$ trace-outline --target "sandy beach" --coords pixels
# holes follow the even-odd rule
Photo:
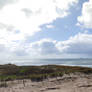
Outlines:
[[[7,84],[9,86],[5,87],[1,87],[0,90],[0,92],[92,92],[92,75],[82,74],[78,73],[80,74],[75,74],[65,75],[62,77],[53,78],[47,79],[41,82],[33,82],[30,80],[25,79],[24,81],[25,81],[23,84],[23,80],[8,81]]]

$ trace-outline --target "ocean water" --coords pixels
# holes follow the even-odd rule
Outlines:
[[[75,66],[81,66],[88,67],[92,67],[92,59],[30,59],[26,60],[20,60],[22,61],[18,60],[17,60],[15,64],[20,65],[55,65],[53,64],[58,65],[62,65]]]

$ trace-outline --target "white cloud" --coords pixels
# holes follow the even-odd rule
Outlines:
[[[39,27],[44,24],[49,24],[51,23],[58,18],[62,18],[68,15],[69,13],[69,8],[73,5],[77,4],[78,0],[0,0],[0,44],[2,44],[3,45],[0,50],[2,50],[2,52],[0,54],[1,59],[5,57],[10,58],[17,58],[22,57],[27,55],[29,57],[31,55],[29,51],[30,49],[30,47],[24,45],[26,44],[24,41],[26,36],[31,36],[42,29]],[[51,47],[47,48],[46,51],[44,49],[44,53],[48,53],[49,49],[52,47],[54,48],[50,51],[53,51],[50,53],[53,53],[57,50],[53,50],[57,48],[54,47],[54,43],[47,42],[44,42],[43,45],[41,43],[39,48],[45,48],[44,46],[47,44],[49,44]],[[32,51],[35,49],[31,48],[31,52]],[[42,49],[41,52],[42,53],[43,53]],[[49,27],[51,27],[50,25]],[[2,49],[3,48],[5,49]]]
[[[59,54],[59,52],[57,48],[56,47],[56,41],[49,39],[44,39],[39,41],[38,41],[31,44],[31,48],[38,56],[38,52],[41,56],[44,55],[42,56],[47,55],[54,55]]]
[[[0,9],[4,8],[4,6],[17,2],[17,0],[0,0]]]
[[[90,34],[84,33],[80,33],[74,36],[69,38],[68,40],[64,41],[57,41],[49,39],[42,39],[42,40],[30,43],[27,43],[27,44],[23,42],[18,44],[11,43],[11,46],[10,47],[5,45],[6,44],[0,44],[0,60],[4,60],[7,59],[7,61],[10,60],[23,59],[38,58],[54,58],[52,57],[56,58],[54,57],[59,58],[57,57],[62,58],[60,57],[65,58],[71,57],[71,58],[75,56],[76,57],[91,57],[92,55],[92,35]]]
[[[90,34],[83,33],[85,34],[80,33],[79,34],[75,36],[70,38],[69,40],[61,42],[58,43],[57,46],[62,53],[73,54],[79,54],[92,55],[92,35]]]
[[[20,40],[24,38],[25,36],[30,35],[30,36],[34,34],[36,32],[40,31],[41,29],[40,27],[41,25],[51,23],[58,18],[62,18],[68,15],[69,13],[69,8],[73,5],[74,5],[79,1],[77,0],[17,0],[17,2],[18,3],[14,3],[16,0],[0,0],[1,3],[0,4],[3,8],[0,9],[0,32],[2,32],[2,34],[0,34],[0,36],[4,39],[10,39],[8,40],[12,39],[15,40],[19,37]],[[20,32],[16,34],[15,35],[16,31],[17,30],[21,31]],[[14,4],[9,4],[12,3]]]
[[[92,0],[88,0],[90,1],[84,3],[82,9],[82,15],[78,17],[78,21],[79,23],[77,24],[86,28],[92,28]]]
[[[64,57],[62,58],[66,57],[70,57],[68,56],[73,57],[71,56],[75,55],[75,57],[79,57],[83,56],[87,57],[87,56],[91,57],[92,53],[92,35],[90,34],[84,33],[80,33],[74,36],[69,38],[68,40],[64,41],[57,41],[49,39],[45,39],[35,42],[31,43],[28,48],[27,51],[29,53],[29,57],[31,55],[32,57],[32,54],[34,58],[35,56],[38,57]]]
[[[54,28],[54,26],[50,24],[45,26],[48,28]]]
[[[66,54],[66,57],[70,55],[72,56],[73,55],[77,56],[75,57],[80,56],[78,57],[85,55],[85,56],[89,56],[89,58],[92,54],[92,36],[91,34],[83,33],[84,34],[80,33],[78,34],[73,37],[69,37],[71,38],[65,41],[61,41],[47,40],[41,40],[37,42],[35,42],[31,44],[31,50],[32,48],[33,52],[37,53],[35,55],[41,54],[41,56],[48,55],[49,55],[53,57],[53,54],[55,57],[55,54],[58,58],[58,56],[60,57],[61,55],[61,57]]]
[[[6,62],[8,61],[6,60],[10,60],[9,59],[11,55],[11,54],[8,47],[7,48],[4,44],[0,44],[0,64]]]
[[[0,60],[8,59],[27,58],[47,57],[63,57],[65,54],[67,58],[68,55],[76,54],[77,55],[81,54],[82,55],[92,55],[92,35],[85,32],[84,34],[81,33],[76,35],[65,41],[57,41],[49,39],[45,39],[31,43],[30,44],[25,42],[24,41],[26,36],[31,36],[42,29],[39,27],[44,24],[50,24],[55,20],[58,18],[62,18],[68,15],[69,13],[69,9],[70,7],[78,2],[78,0],[18,0],[17,3],[15,3],[11,4],[11,0],[0,0],[1,4],[0,2]],[[91,19],[92,12],[91,14],[92,7],[91,9],[92,4],[92,0],[90,0],[90,1],[83,4],[82,14],[78,19],[80,26],[81,24],[88,28],[92,28],[92,17]],[[53,28],[53,25],[47,25],[48,28]],[[7,1],[6,3],[2,3],[5,1]]]

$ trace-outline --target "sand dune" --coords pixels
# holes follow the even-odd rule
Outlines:
[[[30,80],[25,80],[25,84],[23,84],[23,80],[8,81],[8,83],[7,81],[8,87],[2,87],[0,88],[0,92],[92,92],[92,75],[78,74],[72,74],[70,75],[64,75],[63,77],[53,78],[51,80],[51,78],[47,80],[45,80],[41,82],[33,82]]]

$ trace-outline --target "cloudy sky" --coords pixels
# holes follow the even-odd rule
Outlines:
[[[9,60],[23,59],[40,58],[70,58],[74,57],[77,58],[81,58],[85,57],[87,58],[91,58],[92,54],[92,0],[0,0],[0,61]]]

